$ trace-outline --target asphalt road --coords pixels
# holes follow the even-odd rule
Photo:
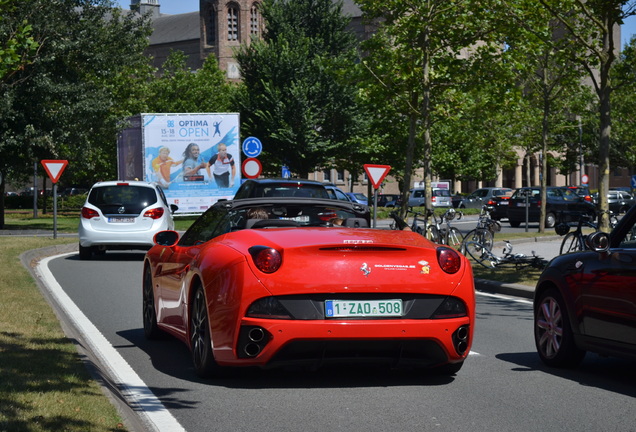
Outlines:
[[[479,293],[475,339],[471,354],[457,377],[443,378],[410,372],[337,367],[311,372],[287,370],[277,371],[247,371],[232,379],[203,381],[195,376],[187,347],[172,339],[149,342],[143,338],[141,311],[141,253],[109,252],[100,260],[80,261],[75,253],[52,259],[46,265],[55,281],[43,280],[49,285],[56,282],[78,308],[67,327],[76,327],[73,322],[84,316],[92,323],[113,351],[102,359],[107,363],[119,356],[124,360],[115,367],[117,373],[129,366],[137,378],[121,373],[108,381],[112,387],[134,389],[137,405],[129,414],[136,417],[142,409],[163,415],[163,419],[132,423],[139,430],[234,431],[472,431],[476,430],[527,431],[565,430],[590,431],[609,430],[634,431],[634,399],[636,395],[636,370],[633,363],[588,354],[580,368],[572,371],[548,369],[540,363],[533,346],[531,305],[528,300]],[[112,373],[102,366],[104,375]]]

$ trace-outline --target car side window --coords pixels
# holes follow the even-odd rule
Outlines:
[[[230,223],[227,212],[223,209],[213,207],[207,211],[198,219],[193,224],[180,239],[179,245],[184,246],[191,246],[205,242],[227,231],[227,229]]]

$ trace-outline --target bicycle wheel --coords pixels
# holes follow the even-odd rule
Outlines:
[[[435,243],[440,243],[440,237],[439,232],[436,226],[432,225],[429,225],[426,229],[424,236],[429,240]]]
[[[498,261],[497,257],[489,250],[483,245],[477,242],[473,241],[469,241],[466,243],[465,252],[470,260],[477,263],[486,268],[493,268],[497,265]]]
[[[485,247],[491,252],[493,245],[493,234],[488,230],[479,228],[481,229],[475,229],[468,232],[464,238],[464,244],[470,241],[479,243]]]
[[[445,237],[446,239],[445,244],[454,248],[460,248],[463,242],[463,237],[460,231],[456,227],[451,227],[447,232]]]
[[[585,249],[585,247],[582,243],[583,239],[577,232],[571,232],[566,235],[563,240],[560,247],[560,255],[571,252],[581,251]]]

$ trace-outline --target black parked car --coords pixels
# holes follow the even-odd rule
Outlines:
[[[400,205],[401,201],[401,195],[397,194],[378,194],[377,203],[378,207],[395,207]]]
[[[545,224],[546,228],[553,228],[557,222],[567,222],[577,220],[582,213],[595,219],[596,213],[596,207],[590,202],[586,201],[585,197],[579,195],[574,191],[567,187],[547,187],[546,217]],[[541,187],[525,187],[516,190],[513,195],[509,200],[507,215],[509,222],[512,227],[517,227],[526,221],[526,207],[528,211],[528,222],[539,222],[541,199]]]
[[[589,250],[561,255],[553,259],[543,272],[536,286],[534,304],[534,330],[536,346],[540,357],[546,365],[566,367],[576,366],[582,359],[586,351],[636,360],[636,265],[636,207],[632,207],[610,234],[599,232],[590,235],[587,240]]]

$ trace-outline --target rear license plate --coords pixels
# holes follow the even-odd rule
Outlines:
[[[391,299],[389,300],[367,300],[363,301],[355,300],[346,301],[342,300],[325,300],[325,313],[326,317],[391,317],[402,316],[402,299]]]
[[[527,203],[521,202],[516,204],[518,205],[516,206],[520,207],[524,207],[528,206],[525,204]]]
[[[506,201],[502,201],[497,205],[503,206],[507,206],[509,203]]]
[[[132,217],[112,217],[108,218],[108,220],[109,223],[132,223],[134,222],[134,218]]]

